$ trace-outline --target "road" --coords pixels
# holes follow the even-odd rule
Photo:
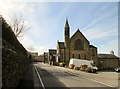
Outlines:
[[[81,74],[77,74],[68,70],[67,70],[64,68],[53,66],[52,66],[45,64],[41,63],[38,63],[34,64],[34,66],[37,72],[36,72],[39,78],[40,82],[41,82],[43,87],[46,87],[42,89],[45,89],[47,87],[62,87],[66,88],[65,87],[73,88],[77,87],[75,88],[79,87],[78,88],[82,87],[80,88],[87,87],[85,88],[89,87],[90,88],[91,86],[91,89],[100,89],[98,88],[103,89],[117,89],[112,87],[111,87],[104,84],[98,83],[100,82],[93,81],[90,79],[86,77]]]

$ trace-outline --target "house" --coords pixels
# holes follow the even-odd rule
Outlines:
[[[44,63],[48,63],[48,52],[44,52]]]
[[[31,55],[31,58],[34,60],[32,61],[36,61],[36,57],[38,56],[38,52],[28,52],[29,55]]]
[[[52,63],[52,65],[56,62],[56,58],[55,53],[56,55],[56,49],[49,49],[48,52],[48,61],[51,66]]]
[[[44,55],[42,54],[43,55],[35,56],[35,60],[38,62],[43,62],[44,60]]]
[[[105,70],[113,70],[115,68],[120,66],[120,61],[118,56],[117,58],[117,56],[113,54],[113,52],[109,54],[98,54],[98,68],[102,70],[104,69]]]

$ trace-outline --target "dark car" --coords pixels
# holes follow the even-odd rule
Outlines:
[[[116,68],[115,69],[116,72],[120,72],[120,67]]]

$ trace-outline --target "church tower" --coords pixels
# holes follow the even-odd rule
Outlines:
[[[64,31],[65,43],[65,48],[68,49],[69,49],[69,45],[70,33],[69,29],[70,29],[68,22],[68,19],[66,19],[65,27],[64,28],[65,30]]]
[[[66,21],[64,29],[64,33],[65,45],[64,43],[65,47],[65,62],[68,66],[69,63],[70,55],[70,47],[69,49],[70,45],[69,41],[70,39],[70,30],[69,32],[70,28],[68,23],[68,19],[66,19]]]

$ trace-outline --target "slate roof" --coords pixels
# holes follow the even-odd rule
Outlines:
[[[98,59],[117,59],[120,58],[116,56],[111,54],[98,54]]]
[[[58,42],[58,45],[60,49],[64,49],[65,48],[64,43],[65,42]]]
[[[92,45],[89,45],[90,48],[98,48]]]
[[[78,33],[80,33],[83,37],[83,38],[89,42],[87,39],[82,33],[79,29],[78,27],[78,30],[72,35],[70,39],[71,39]]]
[[[54,49],[49,49],[49,54],[56,54],[56,51],[58,50]]]

